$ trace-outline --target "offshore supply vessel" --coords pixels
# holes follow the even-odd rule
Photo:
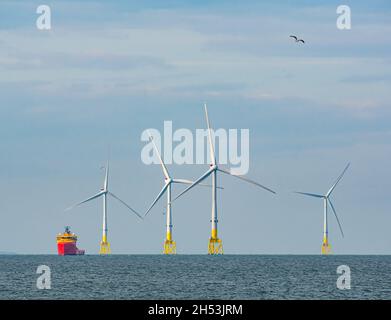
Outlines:
[[[59,233],[57,236],[57,241],[58,255],[84,255],[85,251],[77,248],[76,244],[77,240],[77,236],[73,233],[71,233],[70,228],[71,227],[67,226],[66,225],[64,233]]]

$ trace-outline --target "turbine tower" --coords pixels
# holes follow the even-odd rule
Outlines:
[[[109,162],[107,159],[107,163],[106,167],[101,167],[105,169],[105,177],[103,186],[100,191],[100,192],[66,209],[69,210],[84,203],[88,202],[94,199],[101,197],[103,198],[103,213],[102,236],[102,240],[100,244],[100,251],[99,253],[103,255],[111,253],[110,244],[107,237],[108,230],[107,223],[107,199],[109,195],[116,199],[141,219],[143,218],[132,208],[122,200],[115,195],[109,191],[108,187],[109,173]]]
[[[218,227],[217,194],[217,172],[221,172],[235,177],[264,189],[275,194],[276,192],[256,182],[245,177],[233,174],[230,172],[220,168],[217,163],[214,151],[214,146],[212,140],[212,136],[208,114],[207,107],[205,103],[204,108],[208,131],[208,137],[210,152],[210,166],[209,170],[205,173],[187,188],[178,195],[174,200],[174,201],[181,196],[208,177],[212,175],[212,201],[211,224],[211,236],[209,240],[208,249],[208,254],[214,255],[217,254],[223,254],[223,250],[222,241],[218,236]]]
[[[144,215],[144,218],[155,205],[165,192],[167,192],[166,219],[166,238],[164,242],[163,253],[166,254],[176,254],[176,242],[172,240],[172,229],[173,225],[172,220],[172,203],[171,198],[172,194],[171,189],[172,184],[185,184],[190,185],[194,182],[189,180],[183,179],[175,179],[171,177],[166,166],[163,161],[161,156],[150,132],[148,130],[148,134],[152,142],[163,171],[165,182],[163,187],[157,196]]]
[[[336,218],[340,230],[343,238],[344,234],[339,219],[334,206],[330,199],[330,196],[341,179],[351,164],[349,162],[336,181],[331,187],[325,195],[321,195],[312,193],[298,192],[294,192],[296,193],[312,197],[319,198],[323,199],[324,214],[323,237],[323,241],[321,249],[321,253],[324,255],[331,254],[331,248],[328,237],[328,204],[329,204]]]

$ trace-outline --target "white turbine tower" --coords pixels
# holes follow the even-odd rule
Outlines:
[[[326,255],[331,253],[331,247],[329,243],[328,234],[328,205],[329,203],[335,216],[340,230],[343,238],[344,234],[337,214],[335,208],[330,199],[330,196],[337,185],[351,164],[349,162],[343,171],[332,186],[325,195],[321,195],[312,193],[298,192],[294,192],[296,193],[312,197],[319,198],[323,199],[324,209],[324,216],[323,237],[323,241],[321,251],[322,254]]]
[[[166,219],[166,238],[164,242],[163,254],[176,254],[176,242],[172,240],[172,229],[173,225],[172,220],[172,203],[171,198],[172,194],[171,189],[172,184],[184,184],[191,185],[194,181],[183,179],[176,179],[171,177],[169,173],[167,168],[164,163],[157,147],[150,132],[148,130],[148,134],[155,150],[163,171],[165,182],[164,186],[159,193],[146,212],[144,216],[145,217],[155,205],[165,192],[167,192]]]
[[[209,240],[208,249],[208,254],[223,254],[222,240],[218,238],[218,228],[217,205],[217,172],[221,172],[235,177],[264,189],[275,194],[276,192],[254,181],[249,179],[242,176],[236,175],[219,167],[216,161],[212,139],[212,135],[208,115],[206,103],[204,106],[205,110],[205,114],[208,130],[208,137],[210,152],[209,151],[211,163],[210,169],[199,178],[192,184],[177,196],[174,201],[188,191],[211,175],[212,177],[212,202],[211,225],[211,236]]]
[[[84,203],[88,202],[99,197],[103,197],[103,215],[102,236],[102,240],[100,244],[100,254],[110,254],[111,252],[110,245],[108,241],[107,235],[108,231],[107,222],[107,200],[108,194],[114,198],[124,205],[141,219],[142,219],[141,215],[132,208],[122,200],[115,195],[109,191],[108,187],[109,173],[109,161],[107,161],[106,167],[101,167],[105,169],[105,175],[104,184],[99,193],[96,194],[66,209],[69,210]]]

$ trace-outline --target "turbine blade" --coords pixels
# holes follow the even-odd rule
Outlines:
[[[132,208],[125,202],[115,195],[113,193],[109,192],[107,193],[109,194],[125,206],[135,214],[141,219],[143,219],[141,215],[136,211]]]
[[[185,184],[190,185],[194,183],[194,181],[183,179],[172,179],[173,184],[174,183]],[[212,185],[210,184],[206,184],[200,183],[199,186],[208,187],[212,187]],[[225,188],[221,187],[218,186],[215,188],[219,189],[223,189]]]
[[[157,202],[162,196],[168,187],[169,185],[169,183],[165,184],[153,202],[148,209],[144,215],[144,217],[145,217]]]
[[[333,185],[329,190],[326,195],[328,197],[333,191],[339,182],[342,178],[349,167],[350,165],[350,164],[349,162],[341,174],[337,179],[335,183]]]
[[[184,179],[172,179],[172,182],[182,184],[189,184],[189,185],[195,182],[190,180]]]
[[[332,210],[333,211],[339,226],[342,236],[343,238],[344,236],[344,235],[341,224],[340,223],[340,222],[335,209],[330,199],[328,198],[327,198],[329,203],[330,203]]]
[[[67,211],[73,209],[75,207],[92,200],[97,198],[104,194],[104,191],[103,193],[102,191],[97,194],[86,199],[76,204],[71,206],[64,210]]]
[[[105,173],[104,188],[105,191],[109,190],[108,189],[108,185],[109,169],[109,159],[108,159],[106,164]]]
[[[206,119],[208,130],[208,136],[210,151],[210,155],[212,164],[214,165],[216,164],[216,160],[215,156],[214,149],[212,141],[211,132],[210,124],[208,114],[206,103],[204,105]]]
[[[162,167],[163,173],[166,178],[169,179],[170,177],[169,173],[163,161],[156,145],[151,134],[150,135],[149,129],[147,132],[149,136],[151,141],[152,141],[153,145],[159,159],[160,163]]]
[[[205,179],[216,169],[210,169],[188,187],[184,190],[177,196],[176,196],[172,202],[174,201],[191,189]]]
[[[252,184],[262,188],[274,194],[276,194],[276,192],[271,189],[260,184],[259,183],[247,178],[243,177],[244,176],[235,175],[230,172],[219,168],[218,171],[222,172],[226,174],[237,178]]]
[[[322,195],[315,194],[311,193],[299,192],[294,192],[300,194],[314,197],[319,198],[324,198],[324,196]]]
[[[212,185],[210,184],[199,183],[199,186],[206,187],[212,187]],[[216,186],[216,189],[224,190],[224,187]]]

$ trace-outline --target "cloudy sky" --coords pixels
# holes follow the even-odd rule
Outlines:
[[[43,1],[2,1],[0,8],[0,213],[1,220],[0,250],[22,253],[56,253],[55,235],[67,224],[79,235],[79,245],[89,253],[98,253],[101,234],[102,204],[99,200],[65,213],[66,207],[99,191],[103,181],[103,171],[99,168],[106,161],[108,144],[111,149],[111,190],[143,214],[160,189],[164,180],[159,165],[143,165],[140,155],[144,144],[139,137],[145,128],[163,129],[163,121],[172,120],[174,128],[204,129],[203,101],[208,101],[210,119],[214,128],[250,128],[250,177],[276,190],[276,196],[224,175],[220,181],[225,188],[219,195],[220,234],[226,253],[319,254],[322,237],[322,202],[315,199],[296,196],[292,190],[325,193],[347,163],[351,161],[351,167],[332,196],[345,233],[345,238],[341,237],[334,217],[330,216],[330,241],[334,252],[342,254],[391,254],[391,172],[390,168],[391,140],[390,86],[391,82],[391,4],[387,1],[343,1],[351,7],[352,30],[339,30],[336,26],[338,1],[282,1],[267,4],[261,1],[150,1],[47,1],[52,13],[52,30],[46,31],[36,30],[37,8]],[[144,221],[140,220],[114,201],[109,202],[109,237],[113,253],[161,253],[164,238],[165,222],[163,199]],[[210,190],[199,188],[173,203],[174,237],[179,253],[206,253],[210,229]],[[207,169],[207,165],[170,165],[169,169],[174,177],[195,179]],[[306,40],[306,45],[297,45],[288,37],[295,33]]]

